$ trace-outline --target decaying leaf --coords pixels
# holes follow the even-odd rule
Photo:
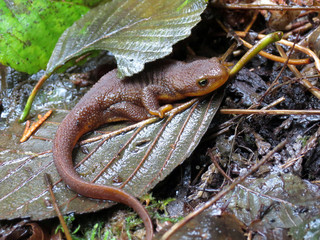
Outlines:
[[[288,229],[293,228],[299,231],[296,227],[302,224],[308,225],[310,220],[320,214],[319,191],[319,187],[310,183],[310,182],[301,180],[299,177],[289,173],[278,172],[271,174],[266,177],[248,179],[242,184],[238,186],[231,192],[224,197],[215,207],[228,205],[227,211],[233,213],[238,219],[246,224],[252,230],[262,234],[268,239],[272,239],[273,229]]]
[[[319,216],[312,219],[309,219],[305,221],[299,225],[291,228],[289,234],[294,240],[304,239],[313,240],[320,239],[320,220]]]
[[[238,220],[235,216],[231,214],[225,213],[218,215],[209,209],[204,211],[175,232],[170,239],[182,239],[186,240],[201,239],[213,239],[218,240],[233,239],[242,240],[246,239],[244,234],[245,232],[246,226]],[[154,238],[158,239],[162,236],[160,234]]]

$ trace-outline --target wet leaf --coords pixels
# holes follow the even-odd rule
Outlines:
[[[80,149],[75,149],[75,161],[82,164],[76,169],[88,182],[96,178],[96,183],[122,187],[126,191],[136,196],[140,196],[152,188],[190,155],[202,137],[216,112],[222,99],[222,94],[218,93],[212,98],[197,103],[179,114],[159,120],[154,123],[132,129],[116,136],[87,144]],[[51,141],[43,141],[47,139],[53,139],[58,124],[48,122],[38,130],[36,137],[22,144],[9,144],[7,148],[3,147],[3,143],[17,143],[19,134],[23,131],[21,127],[17,130],[17,136],[8,135],[1,131],[0,162],[0,217],[8,219],[23,217],[30,217],[34,219],[41,219],[55,216],[44,180],[44,173],[50,173],[54,185],[54,192],[63,213],[74,212],[81,213],[95,211],[110,206],[110,202],[98,201],[78,196],[62,183],[53,163],[51,151],[52,145]],[[57,112],[51,121],[61,121],[65,114]],[[112,125],[111,128],[117,127]]]
[[[212,211],[207,209],[199,215],[192,219],[182,227],[173,234],[170,239],[181,239],[185,240],[202,239],[213,239],[217,240],[234,239],[247,239],[244,234],[245,232],[246,226],[231,214],[225,213],[218,215]],[[160,234],[154,238],[159,239],[161,238]]]
[[[320,195],[319,187],[301,179],[299,177],[289,173],[287,174],[279,172],[271,174],[265,177],[256,179],[247,179],[243,184],[238,186],[230,193],[226,195],[218,205],[223,207],[228,202],[228,211],[231,211],[239,220],[243,222],[253,230],[262,233],[268,239],[273,239],[273,229],[283,230],[298,226],[320,214],[320,205],[319,201]]]
[[[60,1],[40,0],[34,1],[0,0],[0,62],[5,65],[8,65],[19,71],[30,73],[35,73],[41,69],[45,69],[57,41],[66,28],[70,26],[86,12],[90,9],[84,5],[83,1]]]
[[[192,28],[200,21],[200,15],[206,7],[206,0],[163,0],[159,1],[145,0],[114,0],[91,10],[62,34],[56,46],[47,66],[47,73],[50,74],[56,69],[64,65],[68,61],[89,51],[98,50],[109,50],[115,57],[117,61],[120,77],[129,76],[141,71],[146,63],[165,56],[171,53],[173,44],[189,36]]]
[[[316,240],[320,239],[320,220],[319,215],[317,218],[311,219],[307,221],[305,221],[301,224],[298,226],[291,228],[289,234],[290,232],[290,234],[294,240],[304,239],[307,240]]]

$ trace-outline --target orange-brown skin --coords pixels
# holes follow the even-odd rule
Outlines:
[[[225,83],[229,75],[227,69],[214,58],[208,59],[196,60],[192,62],[186,63],[178,61],[164,61],[148,67],[142,73],[120,80],[116,75],[116,70],[111,71],[102,77],[92,88],[79,102],[61,123],[57,131],[53,147],[53,156],[56,167],[64,182],[73,190],[79,194],[88,197],[98,199],[110,200],[123,203],[133,208],[143,220],[146,228],[146,239],[152,239],[153,233],[153,228],[151,220],[146,210],[137,199],[124,191],[117,188],[86,182],[78,175],[74,169],[72,158],[72,152],[75,145],[81,136],[85,133],[107,123],[121,120],[140,121],[145,119],[153,115],[163,117],[165,111],[171,110],[170,105],[161,109],[161,104],[171,102],[193,96],[201,96],[210,93]]]

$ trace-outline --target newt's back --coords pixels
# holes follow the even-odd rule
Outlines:
[[[86,197],[117,201],[132,207],[139,215],[143,220],[146,227],[147,234],[146,239],[152,239],[153,232],[153,228],[151,220],[147,212],[137,199],[122,190],[112,187],[86,182],[75,172],[72,159],[72,152],[75,145],[81,136],[85,133],[98,127],[103,124],[110,122],[124,120],[140,121],[147,118],[152,115],[163,117],[165,112],[171,109],[172,105],[160,106],[164,102],[170,102],[192,96],[198,96],[206,94],[214,90],[223,84],[228,79],[228,71],[215,59],[205,59],[187,63],[176,61],[162,61],[149,65],[142,73],[120,80],[116,75],[116,69],[103,76],[79,102],[61,123],[57,131],[53,146],[53,156],[56,167],[64,182],[72,189],[76,192]]]

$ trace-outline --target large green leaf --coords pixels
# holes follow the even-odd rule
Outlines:
[[[84,5],[86,1],[82,0],[57,1],[45,0],[30,1],[20,0],[0,0],[0,63],[10,66],[19,71],[30,73],[35,73],[41,69],[45,69],[57,41],[66,28],[73,24],[73,22],[80,18],[82,14],[86,13],[90,8]]]
[[[187,37],[191,33],[191,29],[200,21],[200,15],[206,7],[206,0],[160,0],[156,1],[150,0],[115,0],[99,6],[91,10],[63,33],[56,46],[47,66],[47,74],[49,75],[56,69],[62,66],[68,61],[89,51],[96,50],[109,50],[115,57],[117,61],[120,77],[129,76],[141,71],[146,63],[165,56],[171,53],[173,44]]]

